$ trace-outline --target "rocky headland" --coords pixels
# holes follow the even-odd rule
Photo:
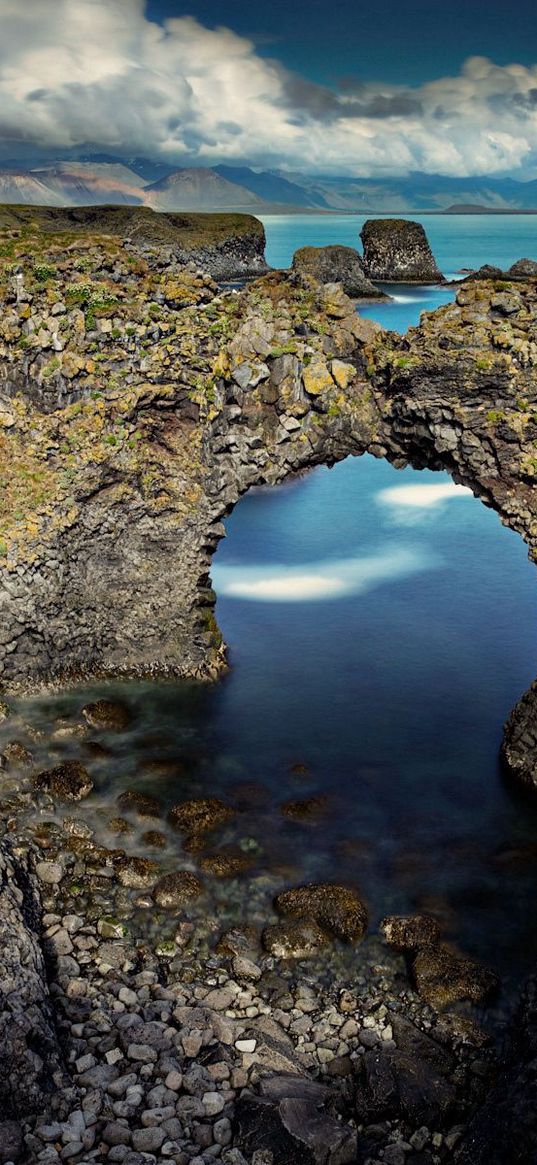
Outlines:
[[[435,917],[390,918],[374,933],[362,895],[354,885],[304,884],[286,871],[256,869],[256,849],[228,841],[244,802],[194,795],[169,806],[132,785],[111,813],[92,801],[92,791],[137,712],[121,701],[80,699],[73,712],[33,729],[20,694],[98,677],[215,677],[227,666],[210,583],[211,556],[223,530],[222,520],[246,489],[366,451],[400,464],[447,469],[537,550],[535,479],[537,472],[537,284],[533,281],[477,280],[458,289],[456,299],[401,337],[360,318],[341,286],[295,272],[265,274],[239,291],[222,289],[193,248],[186,266],[180,247],[113,229],[43,228],[33,214],[9,220],[0,236],[0,602],[0,679],[7,703],[0,705],[2,766],[0,931],[4,941],[0,1161],[117,1161],[129,1165],[162,1160],[199,1165],[343,1165],[348,1161],[411,1165],[493,1161],[500,1135],[480,1107],[496,1083],[505,1096],[523,1081],[530,1100],[535,1058],[533,994],[526,996],[524,1030],[499,1057],[480,1009],[497,991],[496,978],[446,941]],[[527,784],[537,775],[536,737],[526,730],[537,696],[529,693],[514,714]],[[504,1111],[502,1128],[530,1121],[512,1102]],[[168,762],[154,753],[147,756],[147,774]],[[177,757],[177,778],[188,772],[189,757]]]

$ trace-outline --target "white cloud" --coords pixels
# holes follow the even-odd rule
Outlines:
[[[305,170],[379,176],[418,170],[462,176],[514,172],[537,156],[537,67],[499,67],[481,56],[468,60],[459,76],[439,79],[413,90],[382,84],[358,86],[356,93],[337,94],[292,76],[278,63],[259,56],[253,43],[225,28],[207,29],[191,16],[170,20],[162,27],[146,18],[144,0],[0,0],[0,140],[59,151],[89,143],[109,152],[148,153],[171,162],[207,164],[240,160]]]

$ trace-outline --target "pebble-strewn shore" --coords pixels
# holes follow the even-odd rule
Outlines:
[[[31,726],[5,708],[1,732],[3,797],[0,812],[5,847],[34,871],[42,904],[39,932],[65,1073],[39,1113],[21,1117],[13,1110],[0,1126],[0,1160],[86,1163],[104,1160],[134,1165],[169,1159],[182,1165],[220,1160],[226,1165],[273,1165],[383,1161],[391,1165],[435,1165],[452,1159],[470,1115],[480,1104],[498,1074],[497,1052],[471,1001],[484,1000],[496,986],[490,973],[444,947],[434,918],[392,919],[357,943],[345,944],[335,937],[339,932],[357,940],[367,925],[367,912],[356,891],[326,886],[274,895],[278,914],[266,909],[268,874],[258,873],[222,878],[194,872],[215,845],[215,823],[206,818],[211,799],[178,803],[173,812],[191,829],[174,855],[157,856],[150,843],[136,854],[101,844],[91,794],[91,761],[121,727],[121,706],[103,703],[50,726],[50,739],[41,730],[33,744]],[[150,795],[120,796],[124,823],[156,834],[166,825],[141,814],[154,812]],[[57,763],[45,770],[36,765],[32,747],[41,760],[45,754]],[[109,723],[99,731],[99,706]],[[67,741],[70,761],[60,760]]]

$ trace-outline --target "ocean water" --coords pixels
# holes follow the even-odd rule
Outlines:
[[[524,257],[537,259],[537,215],[452,215],[432,214],[423,216],[399,215],[423,224],[439,267],[448,279],[461,278],[462,268],[474,269],[488,262],[505,270],[517,259]],[[377,216],[370,215],[312,215],[262,216],[267,240],[267,261],[271,266],[285,268],[291,265],[293,254],[298,247],[307,245],[316,246],[338,244],[354,247],[361,251],[360,231],[366,219]],[[430,310],[448,301],[453,293],[452,289],[411,287],[389,285],[385,289],[394,299],[386,306],[364,305],[360,314],[380,320],[384,326],[403,332],[410,326],[418,323],[421,311]]]

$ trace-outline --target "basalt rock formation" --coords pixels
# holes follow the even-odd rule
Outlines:
[[[336,282],[341,283],[344,291],[350,298],[379,300],[388,299],[386,295],[376,287],[366,275],[362,258],[358,251],[350,247],[336,245],[321,247],[303,247],[295,252],[292,265],[293,270],[304,276],[313,278],[322,284]]]
[[[445,281],[436,263],[422,225],[413,221],[402,219],[377,219],[366,221],[360,235],[363,245],[365,273],[373,281],[402,283],[437,284]]]
[[[153,253],[109,235],[51,234],[19,227],[0,238],[2,268],[0,332],[0,579],[0,681],[6,690],[27,690],[82,677],[113,674],[215,676],[225,665],[225,652],[215,620],[210,575],[211,554],[224,531],[222,520],[245,490],[259,483],[274,484],[303,469],[366,452],[403,464],[447,470],[524,537],[534,555],[537,551],[535,480],[537,476],[537,289],[534,283],[480,281],[460,288],[454,303],[426,316],[406,337],[384,332],[359,316],[339,285],[304,284],[295,274],[272,273],[238,292],[219,290],[208,276],[200,277],[157,249]]]
[[[0,848],[0,932],[2,943],[2,967],[0,988],[0,1146],[3,1141],[4,1122],[13,1120],[47,1107],[68,1083],[57,1036],[40,939],[41,913],[37,881],[25,856],[17,855],[4,842]]]

